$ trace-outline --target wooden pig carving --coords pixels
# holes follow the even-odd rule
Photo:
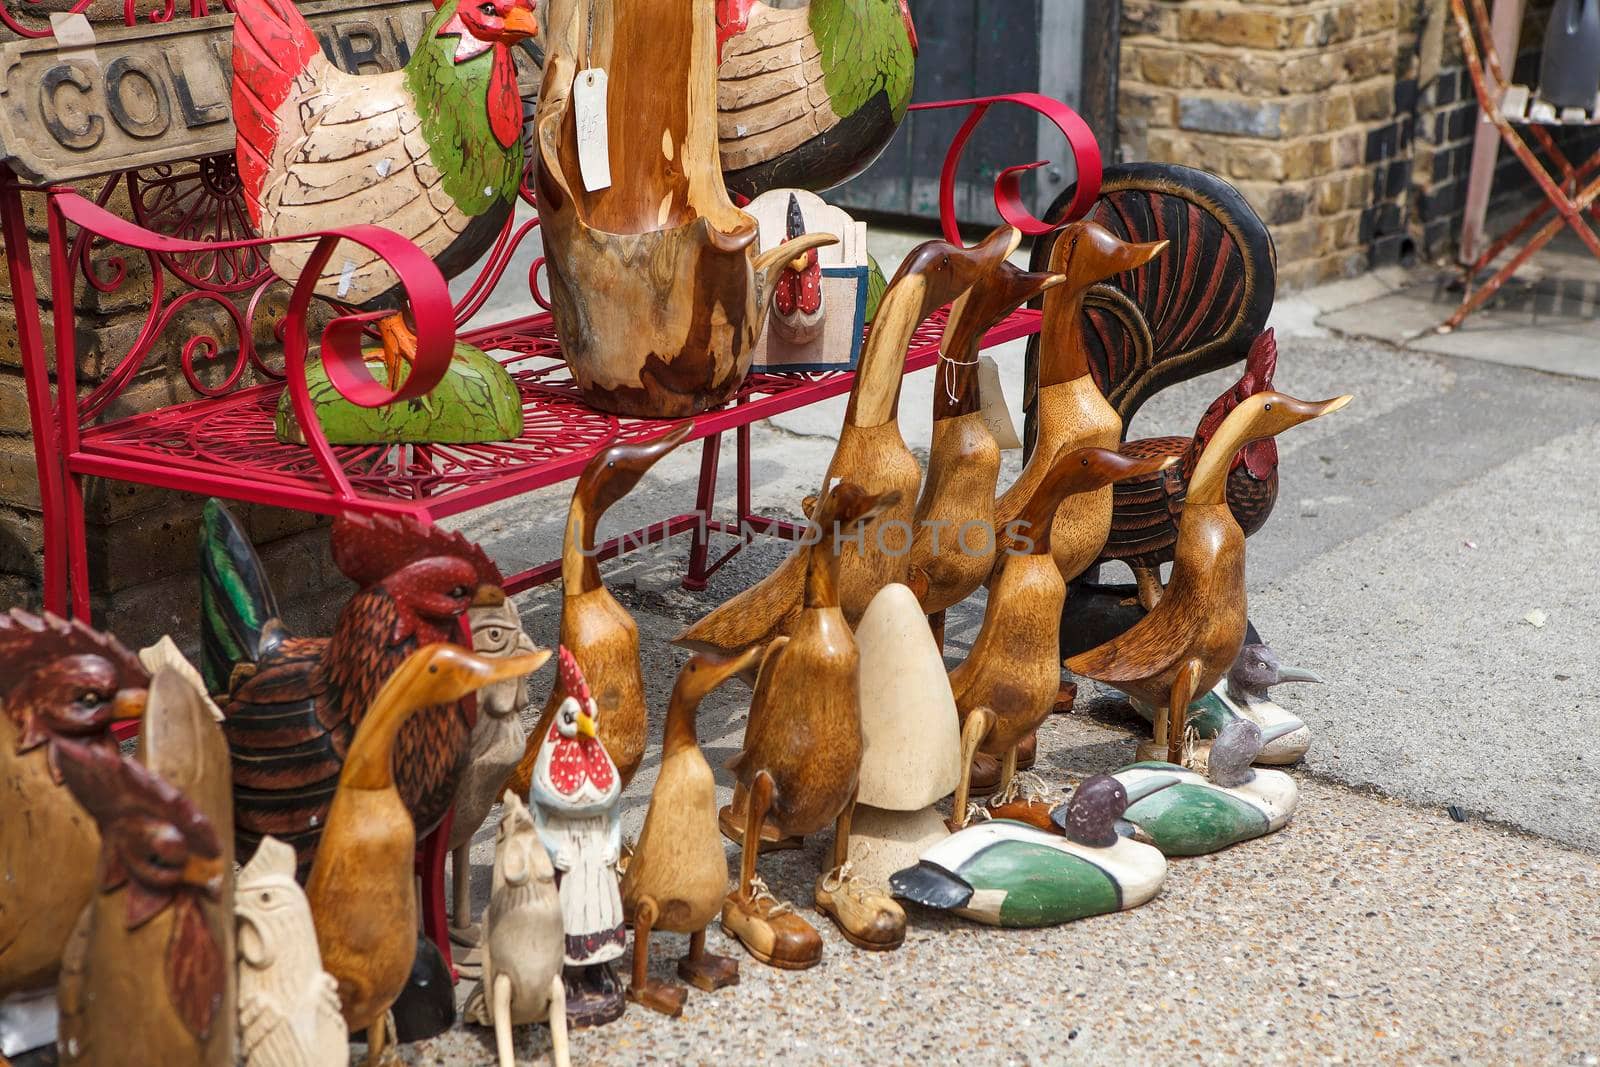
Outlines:
[[[263,839],[253,858],[239,873],[235,893],[239,963],[240,1045],[246,1067],[342,1067],[349,1062],[348,1031],[341,1012],[336,980],[323,971],[309,904],[295,877],[297,857],[292,847],[269,836]]]

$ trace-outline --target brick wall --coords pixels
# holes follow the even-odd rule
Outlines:
[[[1280,257],[1280,285],[1293,289],[1360,272],[1374,265],[1451,257],[1456,247],[1478,112],[1445,0],[1124,0],[1119,119],[1123,158],[1187,162],[1220,173],[1238,185],[1273,230]],[[1516,80],[1534,82],[1549,0],[1532,0],[1523,31]],[[1502,153],[1496,188],[1496,204],[1515,202],[1532,188],[1510,153]]]

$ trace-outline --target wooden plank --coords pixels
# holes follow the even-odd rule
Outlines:
[[[1475,133],[1461,237],[1459,259],[1468,265],[1475,260],[1484,236],[1484,225],[1500,147],[1500,132],[1492,124],[1480,123]],[[1492,36],[1497,53],[1513,62],[1524,11],[1524,0],[1494,0],[1492,20]],[[1472,92],[1471,85],[1467,81],[1462,92]]]
[[[229,96],[233,16],[227,13],[203,18],[176,18],[170,23],[97,29],[94,48],[58,51],[54,38],[9,41],[0,46],[0,159],[28,181],[62,182],[231,151],[236,143]],[[328,59],[347,72],[375,73],[402,67],[436,10],[428,0],[386,0],[353,4],[344,0],[316,0],[299,7],[318,34]],[[519,79],[524,96],[536,94],[539,75],[530,51],[518,50]]]

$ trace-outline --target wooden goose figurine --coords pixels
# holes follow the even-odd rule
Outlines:
[[[916,506],[909,570],[915,587],[927,587],[920,599],[937,635],[942,637],[944,611],[969,597],[992,573],[996,546],[995,496],[1000,467],[1000,448],[983,417],[979,392],[979,352],[984,334],[1024,303],[1065,280],[1061,275],[1025,272],[1002,259],[954,303],[942,343],[933,394],[933,426],[926,480]],[[1021,232],[1005,226],[1010,251],[1020,243]]]
[[[69,933],[96,891],[95,861],[102,848],[96,823],[63,784],[55,750],[58,741],[69,739],[113,753],[118,749],[110,729],[115,720],[142,717],[146,706],[149,678],[139,661],[113,637],[48,614],[38,617],[16,609],[0,614],[0,661],[6,665],[0,684],[0,920],[0,1035],[11,1049],[31,1048],[41,1040],[21,1024],[21,1016],[49,1016],[42,1040],[53,1031],[54,1001],[52,993]],[[15,1023],[5,1003],[14,997]]]
[[[1054,925],[1138,906],[1154,897],[1165,879],[1167,863],[1159,850],[1117,834],[1116,823],[1128,801],[1123,785],[1108,775],[1095,775],[1081,784],[1063,813],[1066,837],[1007,820],[982,821],[949,837],[924,853],[919,863],[893,875],[889,883],[895,895],[930,908],[947,910],[980,923],[1005,927],[1036,927]]]
[[[1067,281],[1044,296],[1037,384],[1037,437],[1032,457],[1017,480],[996,502],[997,521],[1001,529],[1019,517],[1062,450],[1090,447],[1117,449],[1123,433],[1122,420],[1092,379],[1083,332],[1083,302],[1088,290],[1096,283],[1145,264],[1166,249],[1167,241],[1134,245],[1120,240],[1096,223],[1087,220],[1070,223],[1056,235],[1048,270],[1065,276]],[[1060,572],[1070,582],[1096,561],[1109,536],[1113,501],[1109,482],[1096,492],[1079,494],[1055,513],[1051,551]]]
[[[1197,463],[1180,522],[1174,561],[1166,592],[1151,612],[1119,637],[1065,661],[1073,673],[1098,680],[1149,706],[1167,709],[1167,715],[1156,715],[1154,748],[1165,751],[1169,762],[1180,763],[1188,708],[1196,695],[1210,690],[1238,656],[1246,634],[1245,538],[1225,499],[1225,484],[1233,456],[1246,445],[1344,407],[1352,398],[1348,395],[1313,404],[1275,392],[1263,392],[1242,401],[1222,424]]]
[[[1017,746],[1037,729],[1053,705],[1059,686],[1059,629],[1067,582],[1052,561],[1053,515],[1073,494],[1094,493],[1125,477],[1137,476],[1174,462],[1170,457],[1138,460],[1099,447],[1063,451],[1036,486],[1033,496],[1007,530],[1008,540],[1000,549],[998,567],[990,588],[983,624],[965,661],[951,672],[950,680],[962,724],[962,776],[955,793],[954,822],[959,826],[965,823],[973,757],[980,751],[1003,759],[999,788],[1004,792],[1016,771]]]
[[[790,637],[775,639],[762,661],[741,750],[728,765],[748,794],[739,881],[723,906],[722,927],[760,961],[785,969],[805,969],[821,961],[822,942],[813,928],[766,890],[755,873],[762,827],[769,814],[779,833],[803,835],[837,824],[831,863],[815,887],[815,903],[854,945],[869,949],[893,949],[904,940],[904,913],[887,895],[854,883],[845,867],[862,750],[857,646],[839,604],[837,539],[855,534],[897,501],[894,494],[872,495],[848,481],[830,487],[814,510],[821,538],[808,560],[805,607]]]
[[[307,887],[324,967],[336,979],[345,1020],[352,1031],[367,1029],[370,1063],[379,1063],[394,1041],[390,1007],[406,986],[416,949],[418,908],[414,874],[415,824],[396,790],[393,763],[396,740],[403,725],[421,710],[437,713],[487,685],[525,675],[542,664],[548,653],[487,660],[449,644],[432,644],[412,652],[378,692],[355,733],[346,756]]]
[[[626,786],[642,761],[646,744],[647,714],[636,621],[603,584],[598,566],[596,532],[603,514],[631,491],[654,465],[686,440],[693,427],[686,422],[665,435],[644,443],[616,443],[596,454],[577,480],[571,501],[562,556],[563,593],[559,643],[573,655],[589,684],[599,710],[600,738]],[[569,694],[559,672],[535,730],[529,735],[522,758],[505,787],[521,796],[529,795],[536,761],[557,711]]]
[[[1194,856],[1207,854],[1275,832],[1287,824],[1296,808],[1298,793],[1294,780],[1282,771],[1251,768],[1266,739],[1258,725],[1246,719],[1235,719],[1225,726],[1212,744],[1206,776],[1170,763],[1140,762],[1118,770],[1113,776],[1125,787],[1130,801],[1123,817],[1136,828],[1135,839],[1155,846],[1166,856]]]
[[[270,836],[263,839],[249,863],[240,870],[235,891],[239,969],[240,1041],[245,1067],[345,1067],[349,1061],[348,1030],[342,1014],[336,980],[323,970],[309,903],[295,876],[297,860],[294,848]]]
[[[628,998],[669,1016],[680,1015],[687,994],[684,987],[647,977],[651,932],[661,930],[690,935],[689,954],[678,962],[678,975],[706,992],[738,983],[738,962],[705,951],[705,929],[719,914],[726,894],[729,872],[723,840],[718,830],[714,776],[700,749],[696,735],[695,716],[704,697],[737,673],[755,668],[764,653],[759,647],[732,658],[695,655],[681,670],[669,702],[661,764],[642,831],[621,884],[624,907],[634,924],[633,973]]]
[[[524,803],[508,790],[503,796],[502,813],[497,832],[492,893],[484,924],[482,980],[468,996],[464,1013],[469,1020],[495,1029],[499,1067],[515,1067],[511,1026],[546,1021],[551,1029],[553,1067],[568,1067],[566,1008],[562,975],[564,947],[561,905],[553,865],[538,835],[535,820]]]
[[[886,291],[860,361],[836,450],[829,464],[824,486],[848,480],[868,494],[897,494],[895,505],[887,507],[877,526],[864,540],[864,553],[853,544],[842,546],[837,591],[846,621],[854,626],[879,588],[907,578],[912,519],[922,470],[904,442],[898,423],[898,406],[906,354],[918,326],[939,308],[957,297],[1010,252],[1010,228],[1002,228],[976,248],[964,249],[939,241],[926,242],[909,253]],[[767,577],[722,604],[676,637],[673,642],[695,651],[736,653],[790,632],[805,607],[805,586],[816,544],[801,544]]]

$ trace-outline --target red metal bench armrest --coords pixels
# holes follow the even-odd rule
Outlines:
[[[1052,224],[1039,220],[1024,206],[1020,191],[1021,174],[1046,165],[1041,161],[1005,168],[995,181],[995,202],[1002,218],[1028,236],[1038,236],[1057,228],[1062,223],[1084,216],[1099,195],[1103,160],[1095,137],[1083,119],[1063,102],[1037,93],[1025,92],[986,97],[912,104],[910,111],[966,107],[972,110],[948,149],[941,175],[940,206],[941,223],[948,242],[960,244],[955,208],[955,179],[962,154],[974,130],[994,104],[1015,104],[1032,109],[1047,118],[1066,136],[1078,173],[1074,200],[1060,222]]]

